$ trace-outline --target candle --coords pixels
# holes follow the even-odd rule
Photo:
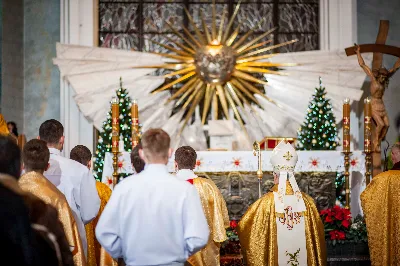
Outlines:
[[[343,151],[346,152],[350,152],[350,101],[347,97],[344,101],[343,108]]]
[[[132,148],[133,148],[138,144],[140,140],[139,127],[139,116],[138,105],[137,100],[133,100],[131,110],[132,128]]]
[[[113,98],[112,101],[112,152],[119,152],[119,102],[117,98]]]
[[[371,102],[369,98],[366,98],[364,101],[364,150],[366,153],[371,152],[371,131],[372,127],[371,122],[372,122],[371,118],[372,110]]]

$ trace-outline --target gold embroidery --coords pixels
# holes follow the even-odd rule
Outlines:
[[[288,161],[292,160],[290,159],[293,158],[293,155],[288,151],[282,156]]]
[[[295,212],[292,211],[292,207],[290,205],[283,210],[285,211],[284,216],[279,218],[279,222],[280,220],[281,224],[286,225],[288,230],[291,230],[295,227],[293,226],[300,223],[301,215],[302,217],[301,213]]]

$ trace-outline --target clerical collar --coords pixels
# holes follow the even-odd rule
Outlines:
[[[181,180],[185,181],[189,179],[193,179],[198,177],[197,176],[192,170],[188,169],[183,169],[179,170],[176,174],[177,178]]]
[[[50,154],[59,155],[61,155],[61,151],[55,148],[49,148],[49,150]]]

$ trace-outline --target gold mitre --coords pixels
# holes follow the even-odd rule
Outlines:
[[[287,143],[283,140],[276,146],[272,152],[271,159],[270,157],[270,162],[273,166],[273,170],[277,172],[284,171],[294,171],[294,169],[298,160],[298,156],[295,149],[294,148],[290,143]]]

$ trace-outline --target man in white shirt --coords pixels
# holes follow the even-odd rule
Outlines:
[[[151,129],[142,134],[142,149],[138,152],[146,164],[144,171],[138,174],[125,179],[118,184],[114,190],[110,199],[101,216],[96,229],[96,237],[100,243],[113,258],[123,257],[127,266],[145,266],[149,265],[170,266],[183,266],[187,258],[198,251],[207,244],[209,236],[209,229],[202,208],[199,196],[195,188],[190,183],[179,180],[168,172],[166,165],[172,153],[170,146],[170,138],[166,132],[160,129]]]
[[[44,172],[44,176],[58,188],[65,196],[74,216],[78,228],[85,254],[87,257],[87,242],[84,224],[88,223],[95,218],[99,210],[100,204],[100,200],[97,191],[94,177],[89,172],[88,168],[73,160],[61,156],[61,152],[63,148],[64,140],[64,128],[58,120],[50,119],[41,124],[38,138],[46,142],[50,152],[50,166],[48,170]]]

